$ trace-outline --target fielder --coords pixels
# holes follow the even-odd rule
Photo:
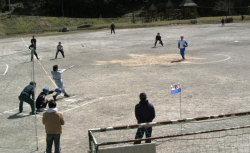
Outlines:
[[[62,93],[64,93],[64,97],[69,97],[69,96],[66,92],[63,81],[61,77],[61,74],[68,69],[58,69],[58,65],[54,65],[53,68],[53,70],[51,72],[53,78],[55,82],[58,87],[59,88],[60,88]],[[53,96],[54,100],[56,100],[56,97],[59,95],[57,94]],[[72,65],[71,67],[67,68],[69,69],[73,67]]]
[[[60,41],[57,47],[57,51],[55,56],[55,60],[57,58],[58,52],[62,52],[61,53],[64,59],[65,55],[64,57],[63,45],[62,47],[61,43]]]
[[[182,60],[185,60],[185,47],[188,47],[188,43],[185,39],[184,41],[184,36],[180,36],[181,41],[180,39],[178,42],[178,48],[180,49],[180,53],[182,57]]]
[[[156,47],[157,41],[158,43],[158,40],[163,47],[163,43],[161,39],[160,33],[157,33],[157,35],[155,39],[155,43],[154,47]]]

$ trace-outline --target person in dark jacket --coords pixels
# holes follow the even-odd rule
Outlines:
[[[35,45],[36,43],[36,41],[35,36],[32,36],[31,43],[32,45],[33,41]]]
[[[36,45],[34,41],[33,41],[31,45],[30,44],[29,48],[31,51],[31,62],[33,59],[33,53],[36,57],[38,61],[39,60],[38,56],[36,52]]]
[[[30,114],[33,115],[35,114],[34,101],[34,90],[36,86],[36,83],[34,82],[30,82],[30,84],[24,88],[18,98],[19,98],[20,101],[19,106],[19,113],[22,113],[23,109],[23,101],[28,103],[30,105],[31,109],[32,110]],[[32,99],[30,98],[32,95]]]
[[[113,22],[112,21],[111,28],[111,35],[113,30],[114,34],[115,34],[115,26]]]
[[[154,47],[156,47],[157,41],[158,43],[158,40],[163,47],[163,43],[161,39],[160,33],[157,33],[157,34]]]
[[[140,98],[140,102],[135,106],[135,116],[137,120],[138,124],[145,123],[147,123],[152,122],[155,117],[155,111],[154,106],[150,103],[149,103],[147,99],[147,95],[144,93],[140,93],[139,98]],[[145,132],[146,138],[147,138],[151,137],[152,131],[152,127],[144,127],[142,128],[138,128],[136,134],[135,139],[141,139]],[[138,142],[134,142],[134,144],[139,144],[142,142],[140,141],[136,141]],[[151,143],[151,140],[147,140],[144,142],[148,143]]]
[[[221,23],[222,25],[220,26],[225,26],[225,22],[224,18],[222,18]]]
[[[36,104],[37,112],[42,112],[47,110],[45,109],[48,103],[48,101],[49,100],[45,99],[46,95],[51,94],[55,91],[51,90],[53,91],[50,91],[49,88],[43,88],[43,90],[39,95],[36,100]]]

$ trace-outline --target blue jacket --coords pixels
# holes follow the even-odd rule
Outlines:
[[[155,117],[155,110],[153,105],[146,100],[147,101],[140,101],[135,107],[135,114],[138,124],[142,123],[151,122],[152,122]]]

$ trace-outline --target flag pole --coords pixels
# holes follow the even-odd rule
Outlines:
[[[180,93],[180,119],[182,119],[182,111],[181,98],[182,88],[179,82],[179,86],[181,90]],[[182,134],[182,131],[186,130],[184,129],[183,128],[182,124],[184,123],[179,124],[181,125],[180,130]]]
[[[181,100],[181,91],[180,93],[180,119],[182,119],[182,113]]]

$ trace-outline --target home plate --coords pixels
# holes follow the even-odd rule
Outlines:
[[[235,41],[233,42],[238,43],[240,41]]]
[[[66,101],[71,102],[75,102],[79,100],[74,99],[66,99]]]

